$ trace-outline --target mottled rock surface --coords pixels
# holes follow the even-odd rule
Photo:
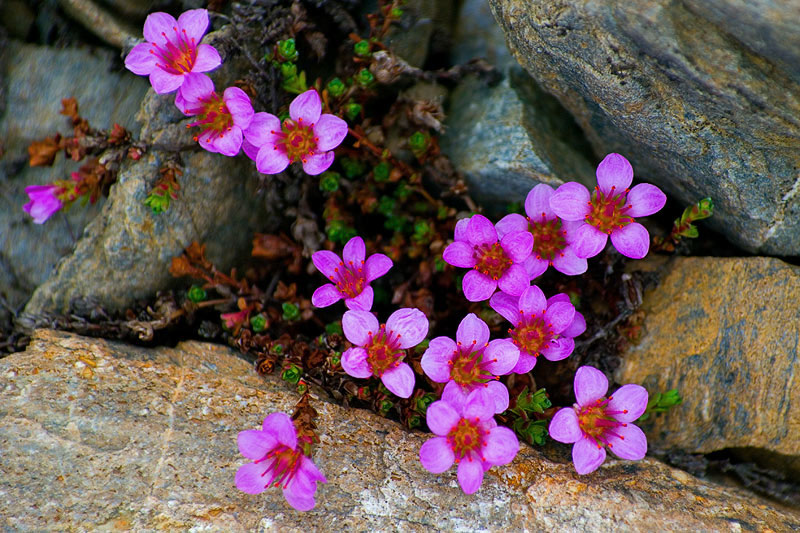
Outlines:
[[[181,530],[193,528],[216,531],[310,531],[335,527],[343,531],[437,531],[646,530],[679,531],[784,531],[800,527],[800,515],[779,509],[746,493],[709,484],[653,460],[608,463],[591,476],[577,477],[568,461],[568,450],[555,447],[546,454],[526,447],[510,466],[490,470],[479,493],[468,497],[459,490],[453,471],[433,476],[421,468],[416,453],[427,436],[405,431],[396,424],[368,413],[318,401],[320,445],[313,456],[330,480],[318,488],[316,509],[306,514],[293,511],[275,488],[255,497],[236,491],[233,482],[235,470],[245,462],[236,449],[237,431],[258,427],[264,415],[275,410],[291,411],[297,398],[278,378],[260,379],[246,362],[226,348],[192,341],[173,348],[144,349],[39,329],[27,351],[0,360],[0,450],[0,498],[4,511],[0,516],[0,527],[12,530],[62,529],[93,530]]]
[[[715,215],[708,223],[747,251],[776,255],[800,255],[800,84],[797,78],[797,22],[800,18],[800,4],[788,1],[702,0],[695,1],[647,0],[626,3],[613,0],[489,0],[496,17],[504,29],[515,58],[574,115],[598,155],[617,151],[630,159],[639,178],[655,183],[687,205],[709,195],[715,201]]]
[[[644,423],[653,450],[679,449],[692,453],[704,453],[733,448],[749,448],[748,459],[759,458],[767,464],[800,473],[800,362],[797,357],[800,346],[800,268],[772,258],[675,258],[669,265],[659,286],[644,296],[643,307],[646,313],[641,341],[626,351],[616,381],[641,383],[651,391],[665,391],[677,387],[683,398],[683,404]]]

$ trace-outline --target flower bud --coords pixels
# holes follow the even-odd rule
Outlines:
[[[327,85],[328,92],[332,97],[337,98],[341,96],[346,91],[347,87],[343,81],[337,77],[332,79]]]
[[[370,53],[370,45],[368,41],[364,40],[354,43],[354,52],[356,56],[363,57],[367,57]]]
[[[290,383],[294,385],[298,384],[301,378],[302,374],[302,370],[297,366],[293,364],[290,364],[286,366],[281,374],[281,379]]]
[[[355,78],[357,83],[358,83],[364,87],[368,87],[375,82],[375,77],[368,69],[364,68],[357,73]]]
[[[266,328],[268,323],[266,318],[263,314],[259,314],[251,317],[250,321],[251,327],[254,332],[258,333],[262,331]]]
[[[278,42],[278,55],[281,61],[290,62],[296,61],[298,57],[298,54],[296,50],[295,40],[291,38],[284,40]]]
[[[297,305],[288,302],[283,302],[282,307],[283,314],[282,318],[287,321],[293,321],[298,319],[300,315],[300,311]]]
[[[204,301],[207,297],[206,291],[199,286],[195,285],[192,285],[188,292],[187,296],[190,301],[194,303],[198,303]]]

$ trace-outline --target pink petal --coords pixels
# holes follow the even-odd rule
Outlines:
[[[518,303],[518,311],[524,312],[527,315],[533,314],[540,315],[546,311],[547,307],[547,301],[544,294],[539,287],[535,285],[531,285],[520,295]]]
[[[572,246],[576,256],[580,258],[589,258],[598,255],[605,248],[608,238],[606,234],[601,232],[596,228],[588,224],[584,224],[575,231],[576,241]]]
[[[554,257],[552,263],[555,269],[566,275],[579,275],[585,273],[589,267],[586,258],[578,258],[571,246],[567,246],[562,252]]]
[[[171,74],[159,68],[155,68],[149,75],[149,79],[152,87],[157,94],[166,94],[174,91],[181,87],[185,79],[185,75],[177,75]]]
[[[374,292],[371,286],[367,285],[358,295],[353,298],[345,298],[345,304],[348,309],[353,310],[357,310],[370,311],[374,300]]]
[[[339,279],[338,269],[342,267],[342,262],[339,256],[332,252],[327,250],[320,250],[312,254],[312,261],[315,267],[327,278],[336,281]]]
[[[497,287],[497,282],[485,275],[475,270],[471,270],[463,277],[462,286],[465,297],[472,302],[482,301],[488,299],[495,291]]]
[[[198,47],[195,62],[192,68],[192,72],[207,72],[216,69],[222,62],[219,52],[212,46],[207,44],[200,44]]]
[[[525,268],[530,280],[532,280],[540,276],[547,270],[549,263],[547,260],[537,258],[535,253],[533,253],[524,261],[523,265]]]
[[[397,366],[386,371],[381,377],[381,381],[388,390],[400,398],[408,398],[413,394],[415,383],[415,375],[408,363],[402,362]]]
[[[495,402],[493,398],[484,387],[479,387],[468,394],[463,410],[463,418],[476,419],[482,421],[487,420],[492,418],[495,412]]]
[[[218,151],[215,144],[215,140],[210,130],[207,130],[200,133],[197,138],[199,145],[204,149],[208,151],[213,153],[217,153]]]
[[[588,190],[584,185],[574,182],[567,182],[559,187],[553,194],[550,200],[550,207],[557,216],[565,220],[570,221],[584,220],[585,217],[590,211],[589,203],[591,198]]]
[[[368,355],[367,351],[361,347],[352,347],[345,351],[340,359],[342,367],[349,376],[365,379],[371,377],[373,373],[367,361]]]
[[[376,317],[371,312],[360,310],[351,310],[344,313],[342,320],[342,326],[346,339],[357,346],[365,346],[371,341],[371,337],[379,331],[380,325]]]
[[[384,254],[376,253],[367,258],[364,268],[365,276],[368,283],[382,276],[388,272],[393,265],[392,260]]]
[[[302,462],[298,472],[303,474],[307,479],[314,481],[318,481],[323,483],[327,483],[327,479],[325,477],[322,473],[310,458],[306,456],[302,456]]]
[[[470,217],[469,217],[458,220],[456,223],[454,233],[454,240],[468,242],[467,231],[469,225]]]
[[[578,336],[585,332],[586,328],[586,322],[584,317],[580,312],[576,312],[572,322],[565,331],[561,332],[563,337],[569,337],[573,338]]]
[[[239,127],[234,126],[232,129],[220,135],[214,139],[213,144],[217,152],[223,155],[231,157],[237,155],[241,148],[243,138],[242,131]]]
[[[280,137],[276,134],[281,131],[281,123],[277,116],[264,112],[260,112],[254,114],[249,126],[243,131],[245,139],[253,145],[259,148],[266,144],[270,144],[274,146],[276,142]]]
[[[454,381],[450,380],[445,386],[442,392],[441,400],[447,403],[452,407],[460,414],[463,410],[468,395],[470,391],[467,391]]]
[[[497,233],[494,226],[489,219],[482,215],[475,215],[470,218],[470,221],[467,230],[467,238],[472,245],[487,244],[492,244],[497,242]]]
[[[177,21],[169,14],[162,12],[154,12],[147,16],[144,24],[143,33],[146,40],[152,42],[159,43],[159,45],[165,41],[167,37],[172,37],[176,34],[174,28],[178,25]]]
[[[258,152],[260,148],[250,143],[245,136],[242,142],[242,150],[247,156],[249,158],[255,162]]]
[[[497,414],[501,413],[507,410],[509,405],[509,393],[507,387],[499,381],[493,381],[486,382],[485,390],[492,400],[494,407],[493,412]]]
[[[566,241],[568,245],[570,245],[575,242],[576,233],[579,228],[585,224],[584,219],[571,221],[565,220],[561,220],[562,226],[562,230],[564,230],[566,234]]]
[[[427,318],[423,312],[416,308],[402,308],[392,313],[386,322],[386,330],[396,335],[398,341],[397,345],[402,349],[412,348],[424,340],[428,333],[429,323]]]
[[[328,152],[315,153],[314,155],[308,156],[302,163],[304,172],[309,175],[317,175],[327,170],[333,162],[335,157],[333,151],[326,151]]]
[[[289,110],[291,119],[296,122],[302,120],[307,127],[316,122],[320,119],[321,111],[321,102],[318,93],[313,88],[299,95],[291,102]]]
[[[541,350],[543,356],[550,361],[557,361],[562,360],[569,356],[574,350],[575,343],[573,338],[569,337],[562,337],[551,341],[550,341],[549,345]]]
[[[513,373],[520,374],[525,374],[531,371],[535,366],[537,359],[536,357],[524,351],[520,351],[520,356],[517,363],[513,369]]]
[[[646,409],[648,401],[648,391],[643,387],[636,384],[626,384],[613,393],[609,399],[608,406],[608,411],[620,411],[621,413],[612,415],[620,422],[632,422],[636,420],[643,414]]]
[[[634,222],[612,232],[611,237],[612,244],[621,254],[634,259],[641,259],[645,257],[649,251],[650,237],[645,227],[638,223]]]
[[[185,12],[180,15],[177,22],[180,29],[185,30],[188,38],[190,39],[194,38],[195,42],[199,43],[202,38],[205,34],[209,24],[208,13],[206,9],[193,9]]]
[[[574,391],[578,405],[582,406],[586,406],[604,397],[608,389],[608,381],[606,377],[602,372],[595,368],[590,366],[582,366],[577,371],[574,380]]]
[[[448,337],[440,336],[431,340],[428,347],[422,357],[420,363],[423,370],[428,377],[435,382],[440,383],[445,383],[449,381],[451,376],[451,370],[448,364],[452,359],[457,347],[454,341]]]
[[[601,191],[606,194],[610,194],[613,186],[615,191],[615,195],[625,191],[631,184],[633,177],[633,168],[625,157],[616,153],[609,153],[598,166],[596,173],[598,185]]]
[[[311,298],[312,303],[315,307],[322,308],[332,305],[343,298],[342,294],[338,290],[333,284],[326,284],[316,289]]]
[[[271,435],[281,444],[291,449],[295,449],[297,444],[297,436],[296,429],[290,417],[285,413],[277,412],[269,415],[264,419],[262,426],[263,431]]]
[[[265,479],[268,476],[263,476],[269,463],[263,462],[261,463],[248,463],[241,466],[237,471],[235,475],[235,484],[238,490],[242,491],[249,494],[258,494],[266,490],[267,486]]]
[[[491,341],[486,349],[484,361],[488,361],[486,368],[493,374],[498,376],[510,373],[515,366],[519,358],[519,350],[510,340],[504,339],[495,339]]]
[[[455,458],[454,454],[445,437],[434,437],[422,444],[419,454],[420,461],[424,468],[430,472],[436,474],[444,472],[452,466]]]
[[[199,106],[200,102],[210,96],[214,91],[214,86],[213,82],[207,75],[198,73],[189,73],[184,76],[180,90],[180,96],[185,102],[185,107],[191,109]]]
[[[555,214],[550,206],[550,201],[555,191],[551,186],[542,183],[534,186],[528,194],[525,201],[525,209],[526,213],[531,220],[537,222],[542,222],[543,216],[545,220],[551,220],[555,218]]]
[[[569,296],[565,293],[558,293],[547,299],[547,305],[548,307],[554,303],[558,302],[571,303]]]
[[[573,462],[578,474],[583,475],[588,474],[596,470],[604,461],[606,457],[606,452],[604,448],[599,446],[592,440],[586,437],[583,437],[574,444],[572,451]]]
[[[459,421],[461,417],[459,413],[451,404],[446,401],[435,401],[428,407],[426,417],[426,422],[430,430],[435,434],[439,436],[447,436],[450,431]]]
[[[464,494],[473,494],[479,489],[482,483],[484,472],[481,461],[470,458],[466,458],[458,464],[458,480]]]
[[[563,302],[555,302],[548,307],[545,313],[545,319],[551,326],[554,333],[560,333],[566,329],[572,322],[575,312],[575,308],[571,303]]]
[[[315,124],[313,130],[317,140],[317,150],[324,151],[332,150],[341,144],[348,132],[348,127],[346,122],[342,119],[334,115],[328,114],[323,114]]]
[[[502,218],[495,226],[499,237],[502,237],[509,233],[524,231],[528,231],[529,227],[527,219],[521,215],[516,213],[512,213]]]
[[[245,457],[249,459],[258,460],[265,458],[268,452],[275,448],[278,444],[277,439],[272,435],[260,430],[245,430],[238,433],[237,442],[240,453]]]
[[[515,296],[520,295],[524,290],[530,286],[530,279],[527,271],[523,265],[517,263],[510,266],[498,281],[498,286],[502,292]]]
[[[618,436],[607,433],[609,450],[620,458],[630,460],[639,460],[643,458],[647,451],[647,441],[645,435],[639,427],[633,424],[627,424],[626,426],[615,428],[614,431]]]
[[[223,100],[231,115],[235,126],[244,129],[248,127],[252,120],[254,113],[249,96],[241,89],[237,87],[227,87],[223,93]]]
[[[476,260],[474,256],[474,250],[473,246],[466,242],[462,241],[455,241],[446,247],[443,253],[443,257],[444,261],[453,266],[465,268],[471,268],[476,265]]]
[[[520,447],[518,439],[512,430],[505,427],[499,426],[490,430],[489,434],[486,438],[486,443],[483,451],[485,460],[495,465],[504,465],[510,463],[514,458],[518,452]]]
[[[569,407],[558,410],[551,420],[548,429],[551,438],[559,442],[570,444],[576,442],[582,438],[583,433],[580,427],[577,414],[573,408]]]
[[[471,346],[475,346],[480,349],[489,341],[490,333],[488,325],[473,313],[468,313],[461,321],[457,329],[456,338],[457,342],[467,349]]]
[[[524,261],[530,256],[533,244],[533,235],[527,231],[520,231],[507,234],[501,239],[501,247],[509,258],[516,263],[520,263]]]
[[[520,320],[520,316],[518,304],[519,298],[507,294],[502,292],[499,292],[492,295],[489,306],[513,325],[517,326]]]
[[[126,57],[124,62],[127,69],[138,75],[148,75],[156,68],[157,60],[155,55],[151,52],[152,46],[148,43],[140,43],[133,47]]]
[[[346,243],[343,250],[343,262],[347,265],[359,268],[361,267],[361,263],[365,261],[366,253],[365,243],[361,237],[355,236]]]
[[[256,165],[259,172],[265,174],[276,174],[284,171],[290,162],[287,155],[275,146],[266,144],[259,149],[256,161]]]
[[[291,483],[283,489],[283,495],[287,502],[297,511],[309,511],[314,508],[315,504],[314,495],[314,491],[298,490],[298,484],[293,477],[293,479]]]
[[[631,207],[626,214],[633,217],[641,217],[650,215],[655,213],[662,209],[666,202],[666,196],[656,185],[645,183],[635,185],[627,195],[627,202]]]

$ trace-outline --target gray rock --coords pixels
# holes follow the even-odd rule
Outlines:
[[[731,0],[684,2],[657,0],[626,2],[571,0],[562,2],[509,0],[489,0],[497,20],[502,25],[516,59],[573,114],[599,156],[614,151],[629,157],[639,178],[659,185],[669,194],[688,204],[710,195],[715,201],[715,216],[708,222],[734,243],[749,251],[780,255],[800,255],[800,87],[796,74],[796,48],[791,37],[776,47],[771,45],[790,33],[797,40],[797,3],[774,2],[753,20],[749,15],[765,4]],[[782,22],[769,31],[763,30],[777,19]],[[729,13],[737,13],[729,27]]]
[[[431,49],[437,47],[437,41],[445,41],[449,40],[453,18],[454,6],[452,0],[407,0],[402,7],[404,13],[398,24],[390,29],[386,41],[387,46],[397,55],[414,67],[423,67]]]
[[[315,509],[305,514],[292,510],[275,487],[255,496],[240,493],[234,486],[235,470],[247,461],[237,453],[236,437],[239,430],[260,428],[262,418],[272,411],[291,412],[299,397],[276,377],[259,378],[249,364],[225,347],[188,341],[173,348],[144,349],[40,329],[26,351],[0,360],[0,450],[0,500],[3,506],[0,528],[11,530],[132,530],[279,531],[302,532],[336,528],[346,531],[639,531],[657,529],[663,531],[785,531],[800,528],[800,516],[739,490],[712,485],[649,458],[635,463],[610,461],[589,477],[575,474],[566,451],[547,455],[525,446],[511,465],[490,469],[476,495],[463,495],[452,470],[439,475],[427,473],[418,462],[418,450],[429,435],[407,432],[394,423],[361,410],[343,408],[315,398],[320,441],[312,456],[330,482],[318,486]]]

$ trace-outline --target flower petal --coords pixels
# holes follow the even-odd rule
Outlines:
[[[271,435],[281,444],[289,448],[295,450],[297,443],[297,434],[296,429],[290,417],[285,413],[277,412],[269,414],[264,420],[262,426],[263,431]]]
[[[484,474],[484,469],[480,460],[470,458],[466,458],[458,464],[458,480],[464,494],[474,494],[481,486]]]
[[[569,337],[573,338],[578,336],[585,332],[586,328],[586,322],[584,317],[580,312],[576,312],[572,323],[560,334],[564,337]]]
[[[324,151],[332,150],[341,144],[348,132],[348,128],[347,124],[343,119],[331,114],[322,114],[319,119],[312,128],[317,139],[317,150]]]
[[[579,422],[577,414],[573,408],[567,407],[558,410],[551,420],[548,429],[551,438],[559,442],[570,444],[574,443],[581,439],[583,435]]]
[[[370,282],[382,276],[388,272],[393,265],[392,259],[385,255],[380,253],[376,253],[367,258],[364,269],[367,282]]]
[[[329,307],[343,298],[342,294],[338,290],[333,284],[326,284],[316,289],[311,298],[312,305],[319,308]]]
[[[537,361],[537,357],[521,349],[519,359],[512,372],[518,374],[525,374],[531,371],[534,367]]]
[[[582,258],[588,258],[596,256],[605,248],[608,238],[608,236],[589,224],[584,224],[575,231],[576,242],[573,245],[573,249],[577,257]]]
[[[466,348],[472,345],[481,348],[489,341],[490,333],[488,325],[473,313],[468,313],[461,321],[457,329],[456,338],[457,342]]]
[[[476,419],[484,421],[492,418],[495,412],[495,403],[494,399],[486,389],[485,387],[479,387],[468,394],[463,410],[463,418]]]
[[[462,387],[451,379],[445,386],[442,392],[441,400],[446,402],[450,405],[460,414],[463,410],[469,391]]]
[[[248,127],[243,131],[245,139],[258,148],[267,144],[274,146],[279,137],[277,133],[281,131],[281,123],[279,118],[271,114],[264,112],[260,112],[254,114]]]
[[[259,430],[245,430],[238,433],[237,442],[240,453],[245,457],[249,459],[258,460],[262,459],[266,456],[268,452],[275,448],[278,444],[277,439],[272,434]]]
[[[399,365],[384,372],[381,377],[381,381],[388,390],[400,398],[408,398],[413,394],[415,383],[415,374],[409,365],[402,361]]]
[[[549,345],[541,350],[541,354],[550,361],[557,361],[562,360],[569,356],[574,351],[575,343],[573,338],[567,337],[562,337],[551,341],[550,341]]]
[[[143,29],[143,35],[147,41],[158,43],[164,43],[167,37],[171,37],[176,34],[174,29],[178,24],[176,20],[169,14],[162,12],[154,12],[147,16]]]
[[[547,300],[541,289],[535,285],[531,285],[523,291],[519,298],[518,305],[518,311],[520,311],[527,315],[532,314],[541,315],[547,310]]]
[[[312,254],[312,261],[315,266],[325,277],[330,279],[335,282],[339,279],[338,269],[342,266],[342,261],[339,256],[332,252],[327,250],[320,250]]]
[[[465,297],[472,302],[482,301],[488,299],[495,291],[497,287],[497,282],[485,275],[475,270],[471,270],[465,274],[462,282],[462,286]]]
[[[515,366],[519,358],[519,350],[509,339],[495,339],[490,341],[485,351],[484,361],[486,362],[486,368],[493,374],[498,376],[510,373]]]
[[[632,187],[627,196],[627,203],[631,206],[626,214],[633,217],[641,217],[651,215],[657,212],[663,208],[666,202],[666,195],[657,186],[646,183],[642,183]]]
[[[174,91],[180,88],[187,76],[181,75],[175,75],[167,72],[157,67],[150,73],[149,78],[152,87],[157,94],[166,94]]]
[[[304,172],[309,175],[318,175],[325,171],[330,167],[334,160],[334,154],[331,150],[326,152],[316,153],[313,155],[307,157],[302,163]]]
[[[216,137],[212,142],[217,152],[223,155],[231,157],[237,155],[241,148],[243,137],[241,128],[234,126],[228,131]]]
[[[289,108],[290,116],[293,121],[298,121],[302,120],[307,127],[319,120],[321,115],[321,100],[316,90],[310,89],[296,97],[291,103]]]
[[[178,26],[182,29],[186,31],[187,37],[190,39],[194,38],[195,42],[199,43],[202,38],[205,34],[209,24],[208,13],[206,9],[193,9],[185,12],[180,15],[177,21]]]
[[[424,468],[430,472],[436,474],[444,472],[452,466],[455,458],[453,451],[448,444],[446,437],[434,437],[422,444],[419,454],[420,461]]]
[[[609,399],[608,406],[608,411],[620,411],[621,413],[613,415],[619,422],[632,422],[636,420],[643,414],[646,409],[648,401],[648,391],[643,387],[636,384],[626,384],[616,390]]]
[[[578,258],[571,246],[567,246],[562,252],[554,257],[552,263],[555,269],[566,275],[579,275],[585,273],[588,268],[588,261],[584,258]]]
[[[542,275],[547,269],[550,263],[546,260],[537,258],[535,253],[532,253],[524,262],[523,264],[528,274],[530,281]]]
[[[249,96],[241,89],[237,87],[227,87],[223,93],[223,100],[233,119],[234,125],[242,129],[247,128],[251,123],[254,113]]]
[[[498,235],[501,239],[505,235],[511,233],[523,231],[528,231],[529,227],[527,219],[523,216],[516,213],[512,213],[502,218],[495,226]]]
[[[364,346],[371,341],[372,335],[377,333],[380,329],[380,325],[376,317],[371,312],[360,310],[351,310],[344,313],[342,320],[342,326],[344,334],[348,341],[358,346]]]
[[[505,427],[499,426],[490,430],[486,438],[486,443],[483,451],[485,460],[495,465],[504,465],[510,463],[518,453],[520,448],[519,441],[513,431]]]
[[[606,457],[606,452],[604,448],[598,445],[592,440],[586,437],[583,437],[574,444],[572,451],[573,462],[578,474],[583,475],[588,474],[596,470],[604,461]]]
[[[373,373],[367,361],[368,353],[364,348],[356,346],[348,349],[343,353],[340,359],[342,367],[349,376],[364,379],[371,377]]]
[[[586,406],[604,397],[608,389],[608,380],[604,374],[599,370],[591,366],[582,366],[577,371],[574,380],[574,391],[578,405],[582,406]]]
[[[294,477],[291,482],[283,489],[283,494],[288,504],[298,511],[309,511],[314,508],[315,504],[314,495],[315,489],[310,491],[305,489],[305,486],[297,483]]]
[[[575,182],[567,182],[559,187],[552,195],[550,201],[551,208],[556,215],[561,218],[568,221],[574,221],[583,220],[590,211],[589,205],[591,197],[587,188],[582,184]]]
[[[362,238],[358,236],[355,236],[346,243],[343,250],[343,262],[347,265],[353,266],[360,268],[362,263],[365,261],[366,253],[366,249],[365,244]]]
[[[249,142],[245,136],[242,141],[242,150],[246,155],[249,158],[255,162],[258,152],[260,148],[256,146]]]
[[[420,364],[423,370],[428,377],[435,382],[440,383],[445,383],[449,381],[451,376],[451,370],[448,364],[452,359],[457,348],[456,343],[448,337],[440,336],[431,340],[428,347],[421,358]]]
[[[533,187],[526,197],[525,204],[525,209],[526,213],[531,220],[537,222],[548,221],[557,217],[550,206],[550,200],[555,192],[553,188],[546,184],[542,183]]]
[[[213,46],[206,44],[200,44],[198,47],[195,62],[192,68],[192,72],[206,72],[211,71],[219,67],[222,61],[219,53]]]
[[[179,105],[178,107],[184,109],[186,114],[192,114],[191,110],[195,109],[201,107],[202,101],[210,96],[214,91],[214,85],[212,80],[205,74],[193,73],[185,74],[179,93],[183,102],[183,106]]]
[[[566,329],[572,322],[575,312],[575,308],[571,303],[565,302],[555,302],[548,307],[545,313],[545,319],[551,326],[554,333],[560,333]]]
[[[371,286],[368,285],[363,288],[361,292],[353,298],[345,298],[345,304],[348,309],[355,310],[370,311],[374,300],[374,291]]]
[[[426,418],[426,422],[430,430],[435,434],[439,436],[447,436],[452,428],[459,422],[461,416],[457,409],[447,401],[441,400],[432,403],[427,409]]]
[[[242,491],[249,494],[258,494],[266,490],[267,486],[264,474],[269,463],[264,462],[260,463],[247,463],[241,466],[237,471],[235,475],[235,484],[238,490]]]
[[[467,227],[467,238],[472,245],[489,244],[495,243],[498,239],[496,229],[489,219],[482,215],[473,215],[470,219],[469,224]]]
[[[517,326],[520,320],[520,316],[518,304],[519,298],[502,292],[499,292],[492,295],[489,305],[495,311],[509,321],[512,325]]]
[[[386,330],[396,335],[398,342],[398,346],[402,349],[412,348],[424,340],[428,333],[429,323],[427,318],[423,312],[416,308],[402,308],[392,313],[386,322]]]
[[[454,240],[468,242],[467,231],[469,225],[470,217],[459,219],[456,223],[454,233]]]
[[[498,286],[502,292],[515,296],[519,295],[530,286],[530,278],[525,267],[517,263],[510,266],[498,281]]]
[[[501,240],[501,247],[507,256],[516,263],[520,263],[524,261],[530,256],[533,244],[533,235],[527,231],[520,231],[506,234]]]
[[[647,451],[647,443],[646,436],[639,427],[633,424],[626,424],[628,425],[613,429],[617,435],[607,434],[609,450],[620,458],[628,460],[639,460],[643,458]]]
[[[466,242],[462,241],[455,241],[446,247],[443,253],[443,257],[444,261],[453,266],[465,268],[471,268],[475,266],[476,262],[474,255],[474,250],[473,246]]]
[[[277,174],[285,170],[288,166],[290,162],[288,156],[276,146],[271,146],[268,143],[260,148],[256,160],[256,166],[259,172],[265,174]]]
[[[633,170],[631,165],[625,157],[616,153],[609,153],[598,166],[596,172],[598,186],[603,193],[610,194],[613,188],[617,194],[626,190],[631,184],[633,177]]]
[[[638,223],[634,222],[612,232],[611,237],[612,244],[621,254],[634,259],[641,259],[645,257],[649,251],[650,237],[648,232],[645,227]]]
[[[149,75],[152,71],[156,69],[157,60],[155,54],[151,53],[152,45],[148,43],[140,43],[133,47],[126,57],[124,61],[126,68],[135,74],[140,75]]]
[[[502,382],[493,380],[486,383],[485,390],[492,400],[494,407],[494,413],[497,414],[501,413],[507,410],[509,405],[509,394],[508,389]]]

